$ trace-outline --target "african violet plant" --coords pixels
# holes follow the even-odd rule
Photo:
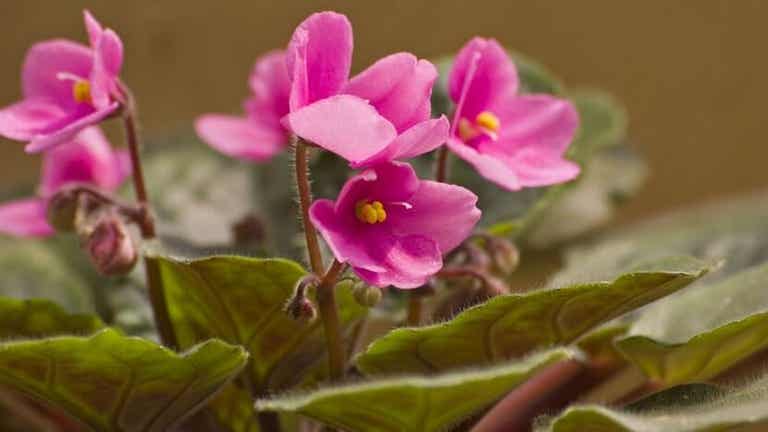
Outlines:
[[[768,342],[765,196],[692,210],[598,237],[593,232],[642,181],[643,165],[626,144],[624,112],[608,95],[592,90],[566,90],[545,68],[489,39],[473,38],[453,57],[431,62],[404,52],[386,56],[350,79],[353,36],[348,18],[333,12],[314,13],[297,27],[285,50],[266,53],[255,62],[243,116],[205,114],[195,122],[196,133],[213,148],[243,164],[201,149],[187,136],[152,144],[140,158],[135,98],[120,76],[124,48],[118,35],[84,13],[89,46],[57,38],[31,47],[22,68],[23,100],[0,110],[0,136],[28,143],[27,152],[44,154],[41,181],[33,197],[12,197],[0,207],[0,295],[0,425],[4,431],[308,431],[336,429],[355,431],[677,431],[756,430],[768,423],[768,380],[757,377]],[[535,271],[540,249],[565,250],[564,266],[539,287],[519,277],[520,270]],[[110,119],[122,119],[128,151],[114,150],[99,127]],[[123,199],[120,186],[130,177],[136,199]],[[590,235],[592,243],[573,246],[573,240]]]

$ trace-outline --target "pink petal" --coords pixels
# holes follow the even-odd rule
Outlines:
[[[60,122],[67,114],[57,105],[45,101],[41,99],[27,99],[4,108],[0,112],[0,135],[14,140],[25,141],[30,139],[36,135],[47,132],[53,124]]]
[[[108,191],[114,191],[121,185],[127,174],[124,164],[123,156],[113,150],[100,128],[96,127],[91,127],[85,129],[70,142],[64,145],[53,148],[44,154],[41,179],[39,193],[44,197],[48,197],[67,184],[76,183],[86,183]]]
[[[37,153],[54,147],[70,140],[86,127],[97,124],[114,113],[119,107],[119,103],[114,102],[102,110],[95,111],[87,115],[77,118],[58,129],[49,133],[45,133],[33,137],[31,141],[25,148],[26,153]]]
[[[473,119],[479,113],[493,105],[496,99],[517,92],[518,84],[517,72],[514,64],[504,48],[494,39],[472,38],[461,50],[457,56],[449,76],[449,93],[452,100],[457,104],[461,96],[464,86],[468,86],[467,95],[459,116]],[[474,56],[480,56],[474,74],[470,73]]]
[[[481,216],[480,210],[476,207],[477,196],[465,188],[453,185],[431,181],[421,181],[419,189],[409,200],[410,207],[392,207],[387,210],[388,216],[387,220],[391,222],[392,230],[397,236],[421,235],[431,239],[437,243],[442,254],[446,254],[456,247],[470,235]]]
[[[351,162],[361,161],[370,157],[383,149],[394,140],[397,134],[391,123],[377,113],[375,109],[364,100],[354,96],[346,95],[340,95],[324,99],[304,107],[287,115],[284,120],[285,125],[297,135],[321,147],[338,155]]]
[[[433,64],[425,60],[419,60],[413,55],[409,53],[398,53],[383,58],[361,73],[351,79],[344,90],[345,93],[352,94],[368,100],[378,111],[382,115],[395,125],[396,129],[400,132],[429,117],[429,110],[423,110],[424,106],[429,106],[432,88],[437,76],[437,71]]]
[[[121,70],[123,59],[123,47],[122,42],[115,32],[108,28],[103,32],[94,49],[94,64],[90,75],[91,91],[91,96],[93,104],[96,109],[102,109],[108,106],[110,102],[111,94],[115,93],[117,89],[116,82]]]
[[[268,160],[286,148],[288,141],[285,131],[282,127],[268,124],[260,124],[242,117],[216,114],[209,114],[199,117],[195,123],[197,134],[212,147],[224,154],[239,159],[259,162]]]
[[[362,172],[349,179],[342,188],[336,200],[336,211],[340,217],[348,217],[355,221],[355,206],[359,200],[377,200],[383,202],[406,202],[418,190],[420,181],[414,169],[408,163],[393,162],[379,165],[374,168]]]
[[[351,164],[354,169],[373,166],[377,164],[394,160],[403,160],[412,158],[429,152],[437,148],[447,140],[450,126],[448,121],[444,115],[437,119],[430,119],[417,124],[407,130],[400,135],[386,147],[378,153],[365,160]]]
[[[537,149],[548,154],[563,154],[574,138],[579,122],[578,113],[570,101],[546,95],[524,95],[501,100],[493,108],[494,113],[499,117],[501,124],[498,142],[488,142],[479,149],[484,153],[499,152],[505,154],[512,155],[516,149],[525,148]]]
[[[364,226],[354,219],[354,215],[338,214],[334,205],[333,201],[321,199],[313,202],[310,211],[310,220],[323,237],[337,260],[343,263],[349,263],[359,268],[363,268],[372,271],[383,271],[387,269],[370,254],[370,248],[366,245],[363,228],[372,228],[368,226]]]
[[[51,235],[54,231],[47,221],[46,216],[46,205],[44,201],[38,198],[31,198],[8,202],[0,205],[0,233],[10,235],[21,237],[43,237]]]
[[[33,45],[28,52],[22,70],[22,84],[24,99],[38,98],[47,100],[67,109],[76,107],[77,103],[74,99],[72,87],[73,83],[71,79],[61,79],[59,75],[63,73],[84,79],[88,79],[93,63],[93,54],[89,48],[80,44],[66,40],[53,40]]]
[[[246,110],[250,118],[265,123],[270,123],[281,129],[280,120],[289,112],[289,104],[290,82],[285,62],[285,53],[281,51],[271,51],[257,59],[249,79],[249,84],[253,95],[246,105]]]
[[[522,186],[515,171],[502,160],[500,158],[485,154],[478,153],[478,151],[455,138],[450,138],[447,143],[448,147],[457,155],[475,168],[479,174],[488,180],[505,189],[512,191],[520,190]]]
[[[103,27],[87,9],[83,11],[85,25],[89,40],[89,43],[92,48],[96,47],[101,36],[103,31]]]
[[[580,167],[575,163],[565,159],[559,155],[546,154],[545,152],[537,151],[532,148],[525,148],[520,151],[507,162],[513,166],[522,187],[539,187],[562,183],[572,180],[578,176],[580,172]]]
[[[346,82],[350,71],[353,43],[351,24],[345,16],[334,12],[314,13],[297,27],[292,37],[287,50],[287,69],[292,82],[290,98],[290,108],[292,111],[319,100],[337,94]]]
[[[383,287],[391,285],[403,289],[410,289],[422,286],[436,273],[442,268],[442,256],[435,242],[428,238],[417,235],[402,237],[390,237],[395,241],[390,246],[374,248],[375,258],[385,265],[386,270],[377,272],[357,267],[353,265],[353,269],[363,281],[374,286]],[[383,239],[376,244],[386,243],[387,240]]]

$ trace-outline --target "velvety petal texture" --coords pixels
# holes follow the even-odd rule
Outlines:
[[[210,146],[225,155],[243,160],[258,162],[267,161],[287,148],[289,140],[289,134],[280,121],[289,111],[288,101],[290,89],[290,83],[285,62],[285,54],[281,51],[273,51],[259,57],[256,61],[249,79],[249,84],[252,94],[244,103],[246,115],[241,117],[221,114],[208,114],[198,117],[195,123],[196,133]]]
[[[499,43],[492,39],[474,38],[465,45],[457,56],[449,77],[449,93],[456,105],[456,111],[452,127],[453,135],[447,144],[451,150],[474,167],[480,175],[501,187],[512,191],[527,187],[539,187],[565,182],[576,178],[580,171],[578,165],[564,158],[566,150],[573,140],[579,123],[577,111],[570,101],[548,95],[518,95],[518,81],[516,69],[510,57]]]
[[[11,139],[30,142],[25,149],[31,153],[43,151],[69,141],[81,131],[104,120],[116,112],[119,107],[119,92],[118,79],[123,60],[123,47],[120,39],[111,29],[105,29],[86,11],[85,24],[90,46],[85,46],[72,41],[57,39],[39,43],[32,46],[28,52],[22,68],[22,86],[23,100],[0,110],[0,135]]]
[[[338,261],[349,264],[359,277],[369,284],[381,287],[390,285],[404,289],[420,287],[442,268],[442,256],[454,248],[470,234],[480,217],[480,212],[476,206],[477,197],[469,191],[461,187],[420,180],[411,166],[405,163],[393,162],[364,171],[353,177],[346,183],[336,201],[316,200],[310,209],[310,218],[328,244]],[[361,219],[364,205],[369,212],[377,205],[379,209],[379,219],[374,222]]]
[[[108,192],[116,191],[130,173],[129,160],[127,151],[114,151],[98,126],[85,129],[69,142],[44,153],[41,176],[37,197],[0,204],[0,233],[25,237],[40,237],[52,234],[53,230],[46,221],[47,200],[64,186],[76,183],[88,184]]]

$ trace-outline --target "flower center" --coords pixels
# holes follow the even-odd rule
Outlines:
[[[493,113],[489,111],[483,111],[477,115],[473,123],[464,117],[459,120],[458,130],[461,140],[468,141],[481,135],[485,135],[496,141],[498,137],[498,132],[501,126],[499,118]]]
[[[90,83],[85,80],[76,80],[73,84],[72,91],[73,97],[76,102],[81,103],[91,103],[91,98]]]
[[[382,223],[386,220],[387,214],[381,202],[379,201],[374,201],[370,202],[366,200],[361,200],[356,203],[355,210],[355,214],[358,220],[365,223],[370,224]]]

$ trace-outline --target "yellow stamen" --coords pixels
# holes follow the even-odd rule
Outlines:
[[[364,223],[373,224],[384,222],[387,217],[387,215],[382,203],[378,201],[369,202],[365,201],[359,201],[355,207],[355,212],[357,219]]]
[[[81,103],[91,103],[90,82],[83,80],[79,80],[74,82],[73,89],[73,97],[76,102]]]
[[[465,118],[460,118],[458,128],[459,135],[463,141],[467,141],[477,136],[477,132],[472,124]]]
[[[477,115],[475,121],[477,125],[487,130],[494,132],[498,132],[500,126],[500,122],[498,117],[492,113],[488,111],[483,111]]]

